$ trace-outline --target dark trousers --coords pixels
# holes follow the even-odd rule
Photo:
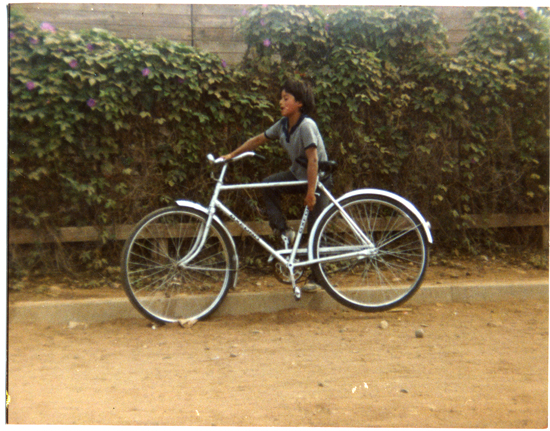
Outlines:
[[[303,185],[275,187],[264,188],[263,191],[266,210],[270,226],[274,231],[283,232],[288,228],[285,217],[281,209],[281,198],[283,194],[302,194],[304,198],[307,192],[307,184]],[[321,193],[317,198],[315,208],[309,213],[308,220],[308,232],[310,232],[316,219],[330,202],[325,195]],[[280,182],[297,181],[296,177],[289,171],[274,174],[264,179],[263,182]],[[330,176],[323,181],[323,185],[331,191],[333,185],[332,176]]]

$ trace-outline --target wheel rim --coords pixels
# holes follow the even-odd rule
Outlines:
[[[418,220],[399,205],[378,199],[364,199],[354,200],[343,205],[346,211],[374,245],[374,248],[367,248],[358,236],[351,230],[338,211],[333,212],[322,226],[322,230],[316,239],[317,250],[316,255],[321,258],[339,253],[363,250],[361,256],[320,264],[316,266],[330,293],[346,305],[359,309],[371,308],[376,309],[390,308],[407,299],[416,291],[424,275],[427,259],[426,243]]]
[[[177,266],[181,259],[195,252],[199,236],[205,225],[204,215],[185,211],[172,210],[158,215],[147,222],[137,231],[127,250],[125,268],[126,280],[126,288],[132,301],[142,313],[155,320],[172,322],[183,319],[198,319],[209,314],[223,298],[230,282],[231,266],[227,244],[218,230],[211,226],[205,245],[185,267]]]

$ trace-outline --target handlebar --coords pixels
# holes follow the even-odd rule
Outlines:
[[[215,156],[211,154],[208,154],[207,157],[208,161],[212,164],[221,164],[226,163],[230,161],[236,161],[243,158],[250,157],[257,157],[262,159],[266,159],[264,157],[256,154],[257,153],[251,152],[245,152],[231,159],[227,160],[221,157],[215,158]]]

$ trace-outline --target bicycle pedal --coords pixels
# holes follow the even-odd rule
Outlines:
[[[301,298],[301,291],[299,287],[298,286],[294,286],[294,296],[296,301],[300,300]]]
[[[289,249],[290,247],[290,242],[288,238],[284,235],[283,234],[282,238],[284,246],[285,249]]]

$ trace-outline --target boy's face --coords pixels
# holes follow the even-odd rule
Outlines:
[[[292,94],[288,93],[282,89],[280,102],[281,114],[285,117],[289,118],[295,115],[301,115],[300,108],[304,105],[300,102],[297,102]]]

